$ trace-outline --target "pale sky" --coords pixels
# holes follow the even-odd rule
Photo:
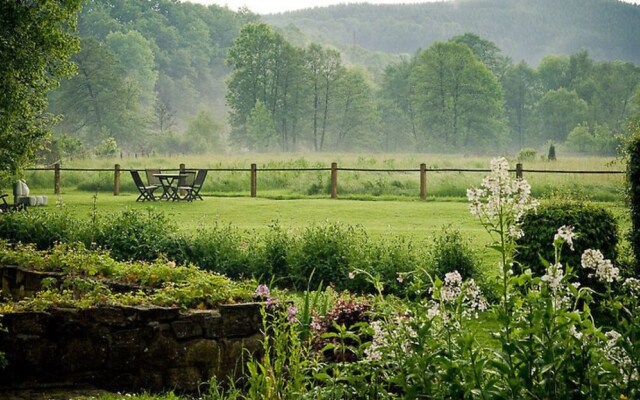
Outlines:
[[[359,0],[355,1],[345,0],[279,0],[275,1],[271,0],[186,0],[194,3],[209,4],[215,4],[227,7],[232,10],[236,10],[241,7],[245,6],[255,13],[262,14],[276,13],[306,8],[319,7],[343,3],[361,3],[365,2],[375,4],[389,4],[424,3],[430,1],[408,0]],[[629,3],[640,4],[640,0],[621,0]],[[433,1],[448,1],[446,0],[430,0]]]

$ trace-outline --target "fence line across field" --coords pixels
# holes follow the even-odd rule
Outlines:
[[[376,169],[340,167],[335,162],[329,167],[295,168],[258,168],[255,163],[249,168],[188,168],[192,169],[205,169],[209,172],[250,172],[250,197],[257,197],[257,172],[285,172],[326,171],[331,173],[331,198],[338,198],[338,171],[353,172],[374,172],[397,173],[419,173],[420,187],[420,200],[427,200],[427,172],[460,172],[489,173],[491,169],[459,168],[429,168],[423,163],[419,168],[391,169]],[[54,193],[59,196],[61,184],[61,171],[97,172],[114,172],[114,188],[113,192],[116,197],[120,194],[121,178],[121,173],[135,170],[135,168],[121,168],[120,164],[115,164],[113,168],[64,168],[58,162],[52,167],[27,168],[30,171],[54,171]],[[578,170],[552,170],[524,169],[523,164],[517,163],[516,168],[509,171],[516,174],[516,178],[523,178],[524,173],[563,174],[593,174],[616,175],[626,174],[626,171]],[[164,168],[163,171],[183,171],[187,169],[185,164],[180,164],[179,168]]]

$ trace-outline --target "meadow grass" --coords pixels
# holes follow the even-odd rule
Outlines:
[[[228,225],[243,231],[248,235],[264,233],[274,222],[288,229],[303,229],[315,224],[338,222],[361,227],[373,238],[404,236],[417,243],[427,243],[448,227],[459,230],[463,236],[469,238],[485,265],[496,265],[495,255],[486,249],[489,237],[479,223],[470,215],[466,201],[466,188],[479,185],[486,172],[429,172],[427,178],[428,201],[419,201],[419,172],[381,172],[339,171],[338,200],[329,199],[330,171],[259,171],[263,168],[328,168],[333,161],[346,168],[389,169],[418,169],[421,162],[431,168],[461,168],[488,169],[489,156],[477,156],[418,154],[308,154],[258,154],[183,156],[160,156],[150,157],[77,160],[63,164],[64,168],[112,168],[117,163],[123,168],[143,169],[148,168],[177,169],[181,162],[188,168],[226,168],[249,169],[252,163],[258,164],[258,198],[249,198],[249,171],[210,171],[202,190],[205,200],[192,203],[136,203],[137,192],[129,174],[123,171],[120,196],[113,196],[113,172],[62,171],[62,193],[59,198],[72,214],[89,216],[94,207],[99,211],[119,211],[128,207],[141,210],[153,207],[165,213],[175,221],[181,231],[195,234],[199,228],[215,224]],[[617,216],[624,232],[629,225],[624,199],[624,175],[541,174],[525,172],[525,177],[531,184],[534,197],[553,202],[558,199],[574,198],[601,202]],[[589,170],[620,171],[625,168],[617,159],[602,157],[564,157],[554,162],[537,160],[524,163],[525,170]],[[57,199],[53,194],[53,171],[30,171],[25,178],[35,194],[49,194],[51,203]],[[511,159],[511,167],[515,167],[516,159]]]
[[[399,236],[409,239],[416,244],[426,246],[443,233],[444,228],[452,228],[460,231],[464,238],[468,238],[487,271],[493,271],[498,262],[497,253],[487,248],[490,238],[478,221],[470,214],[467,202],[460,199],[447,201],[366,201],[338,199],[308,199],[276,200],[265,198],[204,196],[204,201],[184,202],[136,202],[137,193],[125,192],[118,196],[106,193],[91,194],[79,191],[69,191],[57,197],[50,193],[52,203],[60,203],[72,215],[89,219],[94,210],[100,213],[120,212],[126,209],[145,211],[152,208],[166,214],[170,221],[174,221],[180,231],[192,235],[197,235],[199,230],[215,225],[231,227],[240,231],[248,239],[266,233],[271,225],[276,223],[283,228],[300,232],[311,226],[332,223],[362,227],[371,238],[379,240]],[[610,210],[617,218],[623,232],[629,227],[628,210],[622,202],[598,203]],[[40,212],[36,207],[32,212]]]
[[[254,162],[258,167],[257,189],[259,197],[278,199],[327,198],[330,190],[330,171],[260,171],[266,168],[279,169],[329,168],[332,162],[337,162],[340,168],[371,169],[409,169],[413,171],[404,172],[338,171],[338,193],[340,197],[365,200],[414,199],[419,197],[420,186],[418,169],[422,162],[429,168],[457,168],[488,169],[490,156],[437,155],[431,154],[379,154],[367,155],[345,154],[264,154],[164,156],[130,158],[90,159],[65,162],[62,168],[104,168],[113,169],[115,164],[120,164],[122,169],[141,169],[150,168],[177,169],[182,162],[189,168],[236,169],[248,170]],[[600,201],[619,201],[623,200],[624,174],[608,175],[555,174],[525,172],[525,178],[531,183],[533,195],[539,198],[570,195]],[[486,172],[427,172],[427,194],[430,199],[464,198],[467,188],[478,184]],[[609,157],[566,157],[554,162],[539,160],[524,162],[524,170],[579,170],[622,171],[625,167],[620,161]],[[250,176],[248,171],[225,171],[211,170],[203,188],[205,194],[220,196],[248,196],[250,189]],[[61,171],[61,185],[64,190],[78,190],[90,192],[113,192],[113,172]],[[53,187],[53,171],[32,171],[25,174],[30,187],[40,189]],[[134,191],[133,181],[127,172],[123,172],[121,186],[123,191]],[[511,165],[513,169],[517,161],[512,158]]]

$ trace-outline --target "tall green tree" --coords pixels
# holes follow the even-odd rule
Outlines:
[[[511,134],[518,148],[522,148],[528,145],[535,145],[526,139],[534,128],[534,112],[537,102],[541,96],[541,92],[535,71],[531,68],[523,61],[507,70],[503,79],[503,87],[505,102],[505,109]]]
[[[380,94],[382,104],[383,118],[383,123],[388,124],[391,119],[393,122],[383,128],[384,142],[387,150],[392,143],[396,143],[400,138],[409,134],[413,141],[413,148],[417,147],[420,143],[417,126],[417,121],[414,102],[412,100],[414,97],[414,87],[411,83],[411,72],[415,64],[415,58],[410,59],[403,59],[396,63],[391,64],[386,67],[384,72],[382,86]]]
[[[83,139],[86,143],[94,145],[109,137],[115,137],[119,143],[126,138],[119,136],[116,128],[126,119],[126,90],[121,79],[122,73],[121,67],[116,58],[109,48],[93,39],[82,40],[81,50],[73,58],[77,66],[78,74],[68,81],[63,82],[61,88],[52,94],[52,110],[65,115],[59,128]]]
[[[419,55],[411,77],[415,90],[414,98],[426,144],[431,148],[458,149],[462,146],[469,148],[500,146],[504,144],[502,121],[502,92],[496,78],[486,66],[476,59],[468,46],[450,42],[446,43],[438,42]]]
[[[250,138],[254,139],[254,148],[262,152],[266,152],[274,149],[274,145],[275,143],[277,148],[277,142],[278,134],[276,130],[272,115],[262,101],[258,100],[255,105],[248,118],[247,125],[247,130]]]
[[[537,110],[541,124],[540,129],[543,139],[559,142],[565,141],[569,133],[579,124],[586,120],[588,113],[588,106],[586,102],[580,98],[575,91],[570,91],[564,88],[556,90],[551,90],[546,93],[539,102]]]
[[[81,0],[42,0],[36,1],[13,0],[0,2],[0,178],[6,179],[17,174],[27,165],[34,162],[36,151],[45,146],[50,135],[50,130],[56,119],[46,112],[48,92],[57,87],[61,79],[70,76],[76,71],[69,57],[78,50],[78,40],[75,36],[77,16],[81,6]]]
[[[200,111],[194,119],[190,121],[185,135],[186,135],[190,148],[189,150],[195,153],[205,153],[210,151],[215,152],[222,152],[224,151],[222,139],[222,127],[207,111]]]
[[[346,68],[337,84],[337,99],[335,111],[335,148],[340,150],[373,147],[373,142],[378,142],[379,138],[372,137],[377,132],[380,122],[373,96],[372,89],[364,70],[360,68]]]
[[[248,146],[255,142],[249,135],[247,128],[247,118],[260,100],[271,114],[279,132],[282,149],[286,149],[290,138],[295,138],[295,129],[300,89],[297,80],[300,75],[301,61],[300,54],[279,34],[274,32],[265,24],[247,24],[241,31],[227,57],[227,64],[234,70],[227,82],[228,89],[226,98],[230,109],[230,119],[233,140],[239,145]]]
[[[465,33],[465,34],[457,36],[451,39],[452,42],[467,45],[471,50],[476,58],[479,60],[489,68],[500,81],[501,81],[510,63],[509,58],[502,55],[499,47],[493,42],[483,38],[473,33]]]
[[[306,51],[305,55],[307,79],[311,94],[312,138],[313,147],[315,151],[323,151],[328,126],[330,109],[334,100],[334,92],[336,88],[336,83],[343,71],[340,54],[337,51],[329,49],[323,49],[319,44],[311,44]]]

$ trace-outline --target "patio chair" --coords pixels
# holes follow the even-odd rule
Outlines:
[[[178,184],[173,190],[174,194],[173,199],[175,201],[184,200],[188,200],[188,191],[184,188],[192,187],[195,181],[196,171],[192,170],[184,170],[179,172],[184,175],[178,179]]]
[[[148,185],[158,186],[158,187],[162,186],[160,179],[156,176],[154,175],[156,174],[160,174],[162,170],[158,169],[145,169]]]
[[[11,211],[17,211],[26,210],[26,207],[24,203],[10,204],[6,201],[6,197],[8,197],[8,194],[0,194],[0,200],[2,201],[0,204],[0,213]]]
[[[199,194],[205,180],[208,171],[205,169],[198,170],[192,185],[178,186],[177,189],[186,192],[184,196],[179,199],[183,200],[192,201],[198,198],[203,201],[203,198]]]
[[[144,184],[141,178],[138,170],[130,170],[131,174],[135,184],[140,193],[136,201],[155,201],[156,199],[153,193],[159,186],[155,185],[144,185]]]

